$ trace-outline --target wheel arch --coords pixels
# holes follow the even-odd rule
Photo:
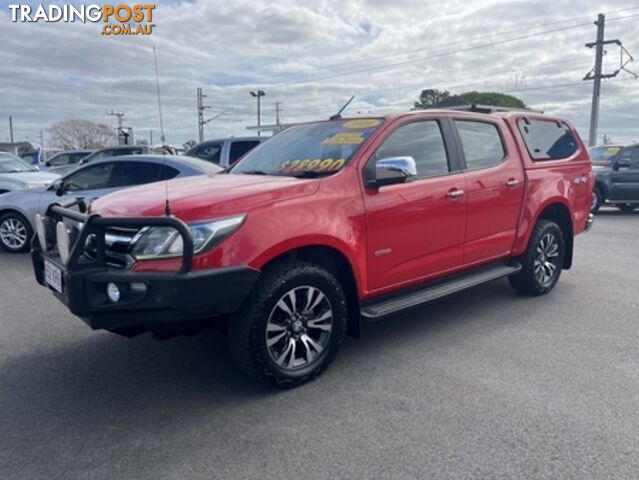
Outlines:
[[[296,247],[274,256],[264,263],[259,269],[263,270],[277,262],[284,260],[296,260],[305,261],[317,264],[325,268],[335,276],[343,287],[346,296],[349,315],[347,330],[348,335],[357,338],[361,336],[362,326],[361,314],[360,314],[358,282],[351,262],[347,256],[336,247],[320,244],[313,244]]]
[[[569,209],[564,203],[556,201],[544,207],[538,215],[537,220],[544,219],[555,222],[561,228],[564,239],[565,249],[563,269],[570,269],[572,265],[574,245],[574,235],[573,224]]]
[[[0,217],[8,213],[14,213],[19,215],[24,218],[32,229],[34,229],[34,226],[32,221],[26,213],[26,212],[20,210],[20,209],[12,207],[2,207],[4,208],[0,208]]]

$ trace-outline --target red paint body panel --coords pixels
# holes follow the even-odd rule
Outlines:
[[[279,255],[305,246],[326,246],[342,254],[352,267],[361,300],[496,259],[519,255],[524,251],[533,225],[545,207],[558,202],[570,211],[575,235],[585,230],[594,181],[586,148],[575,131],[580,147],[573,157],[561,161],[532,162],[515,123],[525,114],[480,114],[435,110],[386,116],[382,124],[365,142],[341,172],[321,179],[309,179],[248,175],[215,175],[168,181],[172,213],[186,222],[210,219],[241,213],[247,213],[246,223],[212,250],[194,257],[194,270],[245,264],[260,269]],[[450,117],[489,120],[499,126],[508,155],[502,163],[485,169],[463,172],[375,189],[364,188],[363,169],[371,154],[398,125],[417,119]],[[107,216],[163,215],[164,207],[164,182],[130,189],[101,198],[93,204],[92,211]],[[137,270],[178,270],[179,259],[143,261],[133,266]],[[445,195],[452,189],[465,190],[465,196],[453,199]],[[508,180],[518,180],[517,186],[507,186]]]

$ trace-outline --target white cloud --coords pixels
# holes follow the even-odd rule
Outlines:
[[[593,53],[583,46],[594,38],[595,29],[591,22],[599,11],[608,12],[607,38],[621,38],[631,52],[639,56],[639,17],[615,21],[611,19],[639,13],[625,2],[496,0],[424,2],[420,0],[349,0],[277,0],[272,2],[200,0],[186,2],[159,0],[155,14],[156,32],[150,37],[102,37],[97,24],[11,24],[7,8],[0,9],[0,51],[3,61],[0,70],[0,120],[13,114],[18,136],[37,139],[39,130],[62,118],[79,117],[110,122],[105,110],[116,109],[126,112],[126,123],[134,127],[137,137],[147,137],[150,129],[158,131],[158,125],[151,45],[158,47],[168,141],[178,143],[197,136],[195,88],[203,87],[213,116],[226,108],[232,109],[208,125],[207,137],[248,134],[244,127],[255,123],[255,102],[247,92],[259,86],[268,92],[263,104],[264,124],[274,120],[274,101],[282,102],[284,122],[323,118],[336,110],[352,93],[358,96],[349,111],[410,107],[422,88],[446,89],[457,93],[470,89],[512,92],[530,105],[569,117],[587,137],[591,84],[580,80],[592,64]],[[604,84],[601,107],[600,134],[607,133],[616,141],[638,139],[639,81],[614,80]],[[556,30],[543,35],[475,49],[471,48],[547,30]],[[616,52],[611,46],[605,67],[615,69]]]

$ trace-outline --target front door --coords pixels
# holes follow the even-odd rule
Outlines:
[[[617,201],[639,201],[639,147],[631,147],[624,149],[619,159],[613,165],[613,170],[611,174],[611,184],[610,199]]]
[[[432,278],[460,267],[462,260],[466,215],[465,176],[456,169],[450,142],[445,142],[443,132],[451,132],[445,120],[430,119],[414,121],[400,125],[386,138],[368,161],[372,163],[385,158],[410,156],[416,161],[417,179],[408,183],[386,186],[375,189],[365,189],[364,198],[367,220],[368,239],[367,254],[369,291],[378,292]]]

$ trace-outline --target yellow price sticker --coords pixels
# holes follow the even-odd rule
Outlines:
[[[375,119],[362,119],[356,120],[349,121],[343,124],[343,128],[354,129],[363,129],[370,128],[378,126],[381,122],[381,120]]]
[[[324,141],[324,144],[332,145],[351,144],[361,144],[364,140],[360,133],[337,133]]]

